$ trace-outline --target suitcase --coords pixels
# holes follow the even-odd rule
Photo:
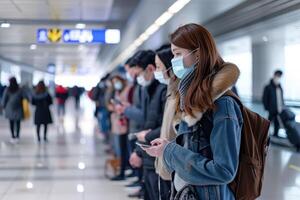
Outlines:
[[[299,123],[295,121],[287,121],[289,122],[285,122],[286,133],[289,140],[297,149],[297,151],[300,151],[300,123]]]
[[[289,121],[295,121],[295,117],[296,117],[295,115],[290,109],[286,108],[285,109],[284,108],[280,114],[280,117],[283,123]]]

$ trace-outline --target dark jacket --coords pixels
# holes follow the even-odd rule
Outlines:
[[[264,107],[269,113],[269,118],[271,121],[273,117],[279,114],[277,108],[277,104],[276,89],[278,86],[281,91],[282,97],[281,95],[282,102],[284,105],[283,92],[281,85],[276,86],[273,81],[272,79],[269,84],[264,89],[263,95],[263,99],[262,99]]]
[[[22,101],[25,96],[24,91],[21,89],[19,89],[15,92],[14,93],[10,92],[8,88],[6,88],[3,95],[2,101],[2,105],[5,111],[5,117],[10,120],[19,120],[23,119],[23,112]]]
[[[135,105],[135,107],[140,108],[141,108],[141,99],[142,87],[139,85],[137,84],[133,86],[133,90],[132,105]],[[135,133],[142,130],[143,126],[144,125],[139,123],[135,120],[131,119],[129,119],[129,132],[131,133]]]
[[[146,142],[149,143],[160,136],[160,131],[162,123],[164,108],[166,98],[167,86],[160,84],[158,81],[154,80],[149,86],[142,88],[141,93],[141,107],[131,106],[125,110],[125,114],[128,118],[136,120],[140,124],[142,124],[142,130],[146,130],[151,129],[151,130],[146,136]],[[144,167],[150,169],[154,169],[154,164],[155,158],[151,157],[147,154],[141,149],[137,147],[136,151],[139,156],[143,157],[143,163]]]
[[[52,103],[53,103],[52,98],[48,92],[44,92],[46,93],[38,94],[34,94],[32,97],[32,103],[35,107],[36,106],[34,119],[34,123],[37,125],[44,124],[50,124],[53,122],[52,119],[51,113],[49,108]]]

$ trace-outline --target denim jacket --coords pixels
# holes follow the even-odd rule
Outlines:
[[[181,121],[177,129],[177,139],[166,146],[164,150],[163,157],[165,168],[171,173],[176,172],[180,178],[190,185],[195,186],[199,199],[204,200],[234,200],[235,198],[228,185],[234,178],[238,168],[239,160],[239,155],[241,139],[241,133],[243,121],[241,112],[238,104],[230,97],[224,96],[215,101],[216,108],[212,114],[211,121],[211,132],[209,129],[209,133],[207,136],[207,130],[203,132],[203,126],[199,123],[189,126],[185,121]],[[183,147],[182,145],[178,144],[178,138],[182,137],[183,134],[189,134],[188,141],[188,148]]]

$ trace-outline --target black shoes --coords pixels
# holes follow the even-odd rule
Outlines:
[[[125,176],[123,175],[118,175],[110,179],[112,181],[120,181],[125,180]]]

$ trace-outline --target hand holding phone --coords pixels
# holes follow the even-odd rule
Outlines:
[[[137,145],[141,147],[142,148],[148,148],[152,146],[149,144],[147,144],[137,141],[136,144]]]

